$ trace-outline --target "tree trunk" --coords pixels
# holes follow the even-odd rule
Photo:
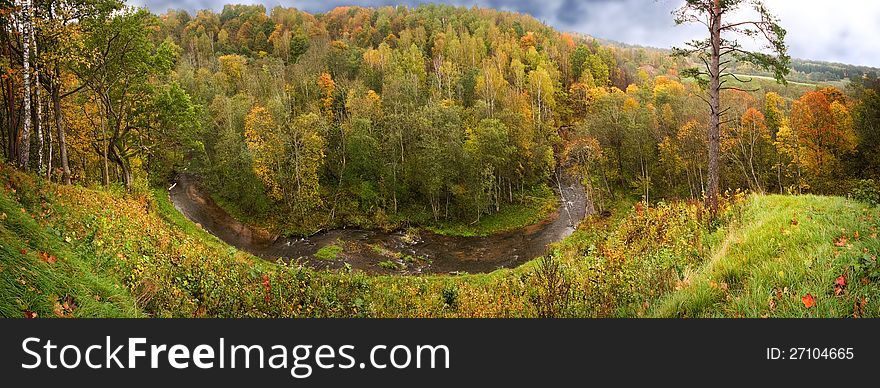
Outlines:
[[[53,144],[52,140],[51,129],[47,126],[45,133],[47,138],[48,151],[46,160],[47,164],[46,175],[47,179],[51,182],[52,180],[53,158]],[[48,105],[47,110],[48,112]]]
[[[102,183],[105,188],[109,187],[110,183],[109,171],[108,154],[108,148],[106,134],[106,116],[102,114],[101,118],[102,148],[103,153],[102,158]]]
[[[31,24],[30,33],[30,40],[33,46],[34,62],[34,89],[35,105],[34,126],[37,139],[37,171],[42,172],[44,165],[44,139],[42,127],[42,101],[41,97],[40,68],[37,68],[38,48],[37,42],[35,38],[35,28]],[[32,9],[30,13],[34,13]]]
[[[65,132],[63,120],[63,115],[61,103],[60,86],[58,85],[53,85],[51,92],[54,114],[55,128],[56,128],[60,162],[61,163],[63,183],[68,185],[71,184],[71,177],[68,159],[65,137]],[[58,74],[57,61],[55,65],[56,75],[55,80],[59,80]]]
[[[16,141],[18,130],[14,89],[15,85],[13,81],[13,77],[7,77],[5,87],[4,94],[6,102],[7,116],[6,140],[7,142],[4,150],[8,161],[14,164],[17,162],[16,157]],[[7,43],[6,49],[6,53],[9,54],[8,45]]]
[[[21,34],[22,38],[23,90],[23,123],[21,131],[18,138],[18,163],[20,168],[26,170],[29,164],[30,148],[31,105],[31,101],[30,56],[30,32],[29,30],[31,22],[30,17],[30,4],[29,0],[24,0],[22,6],[22,29]]]
[[[710,23],[711,43],[710,84],[710,116],[708,132],[708,183],[706,204],[714,214],[718,209],[719,175],[720,133],[720,58],[721,36],[721,9],[720,0],[714,0],[714,8]]]
[[[123,180],[124,186],[127,191],[131,189],[133,180],[132,175],[130,168],[119,152],[118,147],[115,143],[111,142],[110,149],[112,157],[117,166]]]

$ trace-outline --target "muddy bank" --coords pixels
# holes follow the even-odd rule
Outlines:
[[[294,260],[317,269],[330,269],[341,268],[348,264],[353,268],[376,274],[396,274],[407,275],[462,272],[473,273],[490,272],[497,269],[515,267],[544,254],[549,244],[569,236],[585,216],[586,198],[583,187],[573,180],[565,178],[557,184],[561,193],[559,207],[546,221],[517,230],[484,237],[461,237],[445,236],[423,231],[415,235],[402,232],[385,232],[376,230],[340,229],[323,232],[306,238],[292,238],[276,237],[263,230],[246,225],[232,217],[215,203],[192,175],[180,174],[169,192],[172,203],[185,216],[228,244],[268,260]],[[320,248],[333,244],[344,249],[333,258],[318,259],[315,255]]]

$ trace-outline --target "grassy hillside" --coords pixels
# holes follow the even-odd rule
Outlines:
[[[318,272],[295,265],[269,263],[229,247],[181,216],[171,205],[163,189],[137,196],[50,184],[0,164],[0,317],[77,317],[319,317],[344,316],[392,317],[677,316],[833,316],[880,315],[875,260],[878,244],[875,232],[880,210],[840,198],[763,196],[745,199],[740,195],[725,199],[721,218],[708,218],[699,202],[660,204],[647,208],[622,200],[613,209],[611,218],[589,218],[573,236],[558,244],[550,255],[517,268],[476,275],[408,277],[372,276],[350,271]],[[815,297],[815,306],[807,310],[800,298],[808,292]],[[835,295],[834,280],[844,274],[847,284]]]
[[[744,209],[740,219],[731,225],[730,232],[718,246],[709,260],[698,270],[687,275],[676,292],[666,298],[656,311],[656,315],[671,317],[836,317],[880,315],[879,291],[880,267],[877,263],[877,254],[880,249],[877,230],[880,220],[878,209],[837,197],[799,196],[755,196]]]

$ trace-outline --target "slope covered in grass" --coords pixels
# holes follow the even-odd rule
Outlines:
[[[700,269],[687,275],[679,286],[679,290],[666,297],[655,312],[658,316],[675,317],[821,317],[880,316],[880,280],[876,256],[880,248],[877,232],[880,216],[877,208],[837,197],[771,195],[752,197],[739,215],[739,219],[729,225],[727,235],[715,248],[713,254]]]
[[[661,203],[647,208],[624,200],[614,206],[610,218],[590,217],[571,237],[555,245],[548,256],[513,269],[503,269],[488,274],[405,277],[373,276],[347,270],[316,271],[293,264],[271,263],[231,248],[182,216],[173,208],[164,189],[136,195],[52,184],[0,164],[0,317],[15,317],[537,317],[742,316],[851,316],[855,307],[862,316],[879,316],[876,265],[878,209],[840,198],[760,196],[747,200],[725,199],[721,218],[709,218],[699,202]],[[810,292],[817,305],[807,310],[799,298]],[[834,280],[844,274],[847,284],[834,296]]]

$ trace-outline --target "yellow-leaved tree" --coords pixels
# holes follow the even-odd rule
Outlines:
[[[245,120],[245,139],[248,149],[252,156],[252,166],[255,173],[265,185],[270,197],[277,201],[281,201],[304,218],[308,211],[315,209],[323,204],[320,194],[319,172],[324,160],[326,143],[323,134],[326,130],[326,121],[320,116],[313,113],[301,115],[291,120],[287,120],[280,126],[265,107],[257,105],[248,114]]]
[[[274,120],[268,110],[264,107],[257,105],[250,110],[245,119],[244,137],[247,147],[252,157],[252,167],[254,172],[261,180],[266,187],[270,197],[276,200],[282,200],[284,196],[284,191],[279,178],[284,167],[283,143]]]

